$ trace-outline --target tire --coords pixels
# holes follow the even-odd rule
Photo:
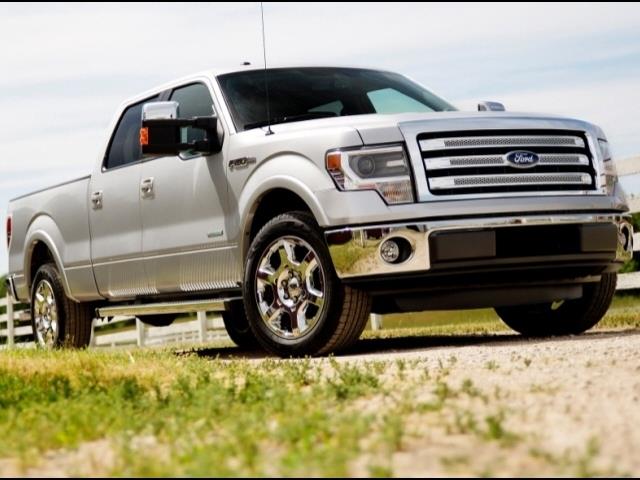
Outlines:
[[[366,326],[371,308],[371,298],[367,293],[342,284],[336,275],[323,235],[312,215],[305,212],[292,212],[279,215],[264,225],[252,241],[245,264],[243,298],[249,324],[257,340],[266,350],[282,357],[319,356],[346,349],[356,341]]]
[[[231,340],[239,347],[249,349],[254,349],[260,346],[250,327],[242,300],[237,301],[229,302],[226,306],[226,310],[222,312],[222,316],[225,328]]]
[[[585,284],[582,298],[564,301],[556,309],[553,303],[496,308],[496,312],[509,327],[523,335],[533,337],[539,337],[581,334],[596,325],[605,315],[610,305],[616,289],[617,274],[602,274],[600,282]]]
[[[86,347],[90,344],[94,311],[90,304],[74,302],[66,296],[61,277],[55,265],[50,263],[40,267],[34,277],[31,292],[31,317],[35,343],[40,347],[50,349],[63,347],[70,348],[81,348]]]
[[[155,315],[144,315],[138,317],[141,322],[147,325],[158,327],[163,327],[171,325],[175,321],[176,317],[174,314],[157,314]]]

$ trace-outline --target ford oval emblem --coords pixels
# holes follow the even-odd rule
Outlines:
[[[504,158],[513,166],[517,168],[530,168],[538,164],[539,160],[539,156],[535,153],[528,151],[513,151],[506,154]]]

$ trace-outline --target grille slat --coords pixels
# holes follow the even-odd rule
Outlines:
[[[437,195],[451,195],[506,192],[525,192],[579,190],[595,190],[595,174],[592,157],[586,137],[583,132],[546,130],[513,131],[493,131],[430,133],[419,134],[417,138],[421,151],[430,191]],[[507,160],[507,154],[520,150],[535,153],[539,160],[532,167],[516,166]]]
[[[591,181],[591,175],[584,173],[542,173],[540,174],[526,174],[484,175],[456,176],[434,178],[430,180],[431,190],[436,190],[473,187],[482,186],[502,186],[513,185],[518,186],[535,184],[538,185],[560,185],[567,184],[590,185]]]
[[[444,150],[449,149],[472,148],[489,148],[506,146],[515,147],[547,146],[554,147],[573,147],[584,148],[585,144],[582,138],[575,136],[553,136],[541,135],[519,136],[493,136],[454,137],[456,138],[436,138],[420,141],[420,146],[422,151]]]
[[[505,160],[504,155],[465,155],[463,156],[435,157],[424,162],[426,170],[434,170],[454,168],[510,166],[512,165]],[[580,154],[539,154],[539,165],[564,165],[589,166],[589,159],[586,155]]]

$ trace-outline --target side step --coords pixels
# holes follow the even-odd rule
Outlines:
[[[241,299],[241,297],[230,297],[212,300],[202,300],[171,302],[109,306],[97,308],[96,313],[97,317],[104,318],[118,316],[136,316],[162,314],[170,314],[189,313],[201,311],[222,311],[226,308],[224,303]]]

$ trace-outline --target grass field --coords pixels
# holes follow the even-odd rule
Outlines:
[[[274,475],[295,476],[394,475],[392,458],[422,434],[411,427],[417,422],[437,431],[452,432],[507,453],[518,444],[521,433],[507,429],[506,410],[496,404],[470,378],[460,382],[449,381],[448,372],[455,359],[427,367],[416,361],[388,360],[351,362],[327,360],[225,359],[210,355],[205,347],[188,350],[166,349],[59,352],[28,350],[3,351],[0,358],[0,474],[159,476],[255,476]],[[365,333],[368,338],[438,335],[472,335],[505,330],[492,312],[484,311],[387,316],[384,331]],[[639,301],[631,297],[619,297],[601,327],[634,329],[640,327]],[[561,460],[540,451],[535,460],[553,466],[549,473],[574,475],[594,472],[584,470],[586,451]],[[445,472],[454,472],[460,459],[445,453],[437,460]],[[463,405],[476,401],[485,405],[472,415]]]

